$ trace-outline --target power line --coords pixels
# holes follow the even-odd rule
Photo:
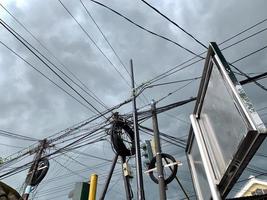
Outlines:
[[[80,0],[80,2],[83,7],[90,18],[96,26],[99,31],[104,39],[107,43],[119,61],[120,63],[126,71],[129,76],[131,77],[129,70],[127,68],[122,61],[122,60],[115,50],[111,44],[108,40],[106,36],[103,31],[102,31],[100,27],[97,23],[95,19],[94,19],[92,15],[84,4],[82,0]],[[146,100],[147,102],[148,100],[144,94],[143,96]]]
[[[113,47],[109,41],[106,36],[103,32],[100,27],[97,23],[95,19],[94,19],[92,15],[84,4],[82,0],[80,0],[80,2],[83,7],[90,18],[96,26],[99,31],[104,39],[107,43],[119,61],[120,63],[126,71],[127,72],[129,76],[131,76],[129,71],[122,61],[122,60]]]
[[[93,0],[88,0],[107,9],[114,13],[123,18],[132,24],[141,29],[144,31],[145,31],[155,36],[165,40],[178,46],[191,54],[195,55],[196,57],[200,57],[204,59],[204,58],[200,56],[201,55],[195,53],[182,45],[166,37],[156,33],[138,24],[132,20],[120,13],[110,7],[103,4],[97,1]]]
[[[244,59],[257,53],[267,48],[267,45],[265,45],[265,46],[250,53],[230,63],[232,64],[236,63]]]
[[[34,55],[47,67],[62,81],[72,90],[88,104],[97,112],[100,114],[102,113],[86,99],[74,88],[65,80],[53,69],[36,53],[23,41],[27,41],[24,38],[14,33],[14,32],[1,18],[0,23],[5,29],[9,32],[22,44]],[[103,116],[101,116],[105,118],[107,117]]]
[[[261,20],[255,24],[243,30],[227,39],[220,43],[218,44],[221,45],[231,40],[244,33],[250,30],[263,23],[267,21],[267,18],[266,18],[262,20]]]
[[[0,143],[1,146],[3,146],[15,148],[21,149],[26,148],[21,146],[16,146],[2,143]]]
[[[266,72],[264,73],[263,73],[259,75],[248,78],[239,82],[242,84],[246,84],[252,82],[256,80],[260,80],[267,77],[267,72]]]
[[[55,82],[51,79],[38,69],[35,67],[21,56],[18,53],[11,49],[11,48],[1,41],[0,42],[1,44],[14,54],[22,60],[29,66],[39,73],[40,74],[50,82],[52,83],[61,90],[76,101],[80,104],[85,107],[92,112],[93,112],[92,109],[83,103],[78,99],[71,94],[62,87]]]
[[[2,130],[0,128],[0,135],[6,137],[18,139],[22,140],[33,141],[39,141],[38,139],[31,137],[26,136],[19,134],[8,131]]]
[[[186,61],[180,64],[171,70],[172,72],[168,74],[166,74],[162,76],[160,74],[160,77],[155,80],[151,79],[152,80],[147,82],[150,84],[153,83],[166,77],[178,72],[179,71],[183,70],[193,65],[194,64],[198,63],[198,62],[203,60],[201,59],[199,59],[180,68],[177,67],[179,67],[183,65],[189,61],[189,60]],[[233,65],[233,64],[238,62],[246,58],[267,48],[267,46],[265,46],[252,52],[240,58],[229,63],[229,65],[230,65],[240,72],[240,73],[245,74],[245,73],[241,71]],[[249,79],[252,78],[247,75],[244,75]],[[265,72],[264,74],[259,77],[265,77]],[[262,89],[266,90],[263,88],[265,87],[260,84]],[[176,68],[179,68],[178,69],[174,71],[172,70]],[[246,83],[250,83],[248,82],[243,82]],[[257,86],[259,84],[258,82]],[[190,60],[192,60],[191,58]],[[254,80],[253,82],[255,82]]]
[[[267,28],[263,28],[265,29],[262,29],[244,38],[233,43],[232,44],[225,47],[220,50],[222,51],[238,44],[246,40],[259,34],[267,30]],[[220,46],[222,44],[221,42]]]
[[[63,165],[59,162],[54,159],[52,159],[53,161],[60,165],[60,166],[73,174],[74,174],[84,179],[88,178],[83,176],[82,176],[69,168]]]
[[[87,93],[88,92],[83,90],[85,89],[82,88],[61,70],[55,66],[58,70],[62,73],[70,80],[76,85],[85,92],[97,102],[101,105],[106,108],[105,104],[86,86],[70,69],[66,66],[50,51],[35,35],[22,23],[5,7],[0,3],[0,5],[15,21],[28,33],[51,55],[56,61],[60,63],[60,65],[64,67],[80,84],[90,92],[92,93],[92,95]],[[38,53],[45,57],[45,56],[38,51]],[[54,64],[53,65],[54,67]]]
[[[152,9],[157,13],[166,19],[181,30],[182,31],[194,40],[199,44],[206,49],[209,47],[206,46],[201,42],[197,39],[191,34],[175,22],[168,17],[162,13],[157,9],[150,4],[144,0],[140,0]]]
[[[100,118],[102,116],[98,114],[80,122],[80,123],[73,125],[73,126],[56,133],[53,134],[48,137],[49,139],[50,137],[51,142],[54,142],[60,139],[66,135],[67,135],[72,132],[79,129],[96,120]],[[131,102],[131,98],[128,99],[121,103],[108,109],[107,110],[102,112],[103,115],[105,115],[111,112],[116,109],[120,108],[122,106]],[[58,137],[54,138],[51,137],[57,136],[55,135],[59,135]]]
[[[201,76],[197,77],[196,77],[180,80],[167,82],[156,84],[150,85],[144,88],[150,88],[160,86],[168,85],[178,83],[190,81],[195,80],[201,79]]]
[[[171,73],[171,72],[179,67],[183,66],[183,65],[188,63],[198,57],[196,56],[193,57],[183,62],[176,66],[171,68],[164,72],[158,75],[151,79],[152,80],[147,81],[147,83],[151,83],[159,80],[166,77],[171,75],[181,70],[174,71],[173,73]],[[262,20],[255,24],[243,30],[227,39],[220,43],[219,42],[219,46],[233,39],[246,32],[263,23],[266,21],[267,21],[267,17],[266,19]],[[187,66],[188,67],[203,60],[204,59],[200,59],[196,61]],[[223,50],[227,49],[228,48],[233,46],[233,45],[229,45],[228,46],[223,48]],[[262,32],[263,31],[259,31],[255,34],[251,34],[254,36]],[[243,39],[240,42],[249,39],[250,37],[250,36]],[[198,55],[202,55],[207,52],[205,51],[201,53]],[[239,43],[239,42],[236,42],[237,43],[233,44],[235,45]],[[183,67],[182,69],[184,69]],[[171,74],[168,74],[169,73]]]
[[[128,82],[121,73],[111,61],[107,56],[96,43],[89,34],[77,20],[71,13],[67,8],[62,2],[61,0],[58,0],[59,2],[67,12],[73,19],[85,34],[95,46],[107,60],[111,65],[117,72],[126,83],[129,87],[131,85]]]
[[[244,84],[248,83],[253,82],[258,86],[264,90],[267,91],[267,88],[261,84],[260,84],[255,80],[260,77],[265,77],[267,73],[263,73],[262,75],[257,76],[257,78],[253,78],[247,75],[243,72],[234,66],[233,64],[238,62],[242,60],[259,52],[267,48],[267,45],[265,45],[265,46],[250,53],[230,63],[230,65],[240,72],[240,73],[244,74],[247,78],[247,79],[242,81],[243,84],[246,83]]]

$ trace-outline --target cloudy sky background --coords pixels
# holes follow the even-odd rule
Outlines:
[[[69,0],[62,1],[120,72],[124,76],[123,80],[119,74],[94,45],[58,1],[52,0],[41,1],[33,0],[25,1],[4,0],[0,2],[12,13],[70,70],[97,96],[109,107],[119,104],[130,97],[130,77],[111,50],[89,17],[79,1]],[[0,89],[2,93],[0,103],[0,129],[40,139],[47,137],[74,124],[90,117],[93,113],[79,104],[52,84],[0,44]],[[267,17],[266,10],[267,2],[263,0],[253,1],[244,0],[221,2],[223,1],[171,1],[148,1],[206,45],[211,41],[219,43]],[[171,43],[156,37],[139,29],[107,10],[88,1],[84,0],[84,3],[125,65],[129,70],[129,60],[133,58],[136,82],[138,85],[191,58],[191,54]],[[36,196],[40,199],[65,199],[75,182],[88,179],[89,174],[95,172],[103,175],[98,182],[103,183],[110,166],[109,162],[80,155],[70,153],[66,155],[76,159],[84,164],[84,166],[63,155],[51,161],[51,167],[46,179],[38,188]],[[171,39],[181,44],[196,53],[202,53],[205,49],[141,2],[137,0],[131,0],[101,1],[133,20],[137,23]],[[173,136],[180,137],[187,135],[189,131],[189,116],[195,104],[191,103],[173,110],[159,116],[160,130]],[[70,90],[35,57],[1,26],[0,31],[0,40],[6,44],[41,71],[72,94],[77,96]],[[264,47],[267,43],[266,31],[265,31],[235,46],[223,51],[225,58],[231,62],[251,52]],[[264,50],[235,64],[243,72],[259,74],[266,71],[267,56]],[[179,177],[190,195],[194,195],[183,149],[164,142],[163,149],[185,163],[179,170]],[[267,118],[267,110],[262,108],[266,107],[267,92],[252,83],[243,87],[266,123]],[[0,12],[0,17],[63,70],[69,73],[44,49],[1,7]],[[158,100],[187,83],[180,83],[148,89],[144,92],[146,99],[142,96],[138,100],[138,107],[148,104],[151,99]],[[189,85],[163,100],[157,106],[161,106],[195,96],[199,85],[199,81],[193,81]],[[30,142],[1,137],[0,141],[1,157],[5,157],[33,143]],[[175,81],[200,76],[203,68],[203,61],[158,82]],[[109,142],[104,141],[79,150],[84,152],[111,160],[113,156]],[[107,198],[125,199],[118,163]],[[145,175],[146,199],[157,199],[157,186]],[[169,199],[180,199],[184,197],[175,181],[170,184],[167,192]],[[16,188],[20,188],[27,172],[23,172],[4,180]],[[266,22],[221,46],[222,48],[262,29],[266,28]],[[255,156],[251,164],[266,170],[266,159]],[[131,103],[120,109],[121,114],[131,112]],[[82,93],[90,102],[100,110],[105,110],[91,98]],[[85,165],[94,168],[81,173],[75,172],[85,168]],[[266,153],[266,141],[258,152]],[[136,198],[135,178],[132,183],[133,190]],[[245,172],[242,178],[247,178],[252,172]],[[267,86],[267,79],[262,79],[260,83]],[[141,140],[150,138],[142,133]],[[20,164],[30,161],[33,157],[29,157]],[[151,121],[147,121],[146,125],[151,127]],[[242,76],[237,76],[238,80],[244,80]],[[70,170],[63,168],[60,164],[67,166]],[[74,172],[74,176],[64,176]],[[58,180],[48,180],[58,176]],[[99,195],[103,185],[98,188]],[[233,190],[238,190],[239,185]]]

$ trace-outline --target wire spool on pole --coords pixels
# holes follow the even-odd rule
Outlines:
[[[46,175],[48,171],[49,167],[49,160],[46,158],[42,158],[38,163],[38,167],[36,173],[33,174],[33,177],[31,182],[31,186],[35,186],[39,184],[43,179]]]
[[[176,176],[178,168],[178,165],[173,165],[173,170],[172,170],[170,175],[165,179],[165,185],[166,185],[173,181]],[[170,155],[165,153],[161,153],[162,159],[167,159],[174,163],[176,162],[176,161],[174,157]],[[152,169],[156,167],[156,157],[153,157],[150,163],[149,162],[148,170]],[[153,182],[155,182],[157,184],[159,183],[158,178],[154,176],[153,171],[151,171],[150,170],[149,175]]]
[[[111,128],[111,141],[114,148],[114,149],[118,155],[125,157],[127,156],[131,156],[135,154],[134,135],[134,133],[132,129],[126,122],[118,120],[115,120]]]

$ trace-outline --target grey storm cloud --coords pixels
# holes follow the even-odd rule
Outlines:
[[[11,0],[0,2],[14,15],[70,70],[87,86],[109,107],[116,105],[130,97],[131,89],[64,9],[58,1],[52,0],[40,1],[36,0],[24,1]],[[40,139],[62,130],[91,116],[92,112],[80,105],[6,49],[0,45],[0,89],[1,93],[0,108],[0,129],[12,131]],[[149,34],[137,28],[118,16],[88,0],[82,0],[122,60],[129,71],[129,60],[133,59],[136,83],[141,84],[194,56],[173,44]],[[211,41],[219,43],[250,26],[265,18],[267,2],[263,0],[253,1],[246,0],[230,1],[168,1],[149,1],[156,7],[180,25],[206,45]],[[131,1],[113,0],[115,1],[101,1],[143,26],[169,38],[197,53],[205,52],[204,48],[153,11],[140,1]],[[49,179],[58,176],[71,173],[52,160],[52,167],[43,183],[37,189],[37,198],[43,200],[62,195],[54,199],[65,199],[75,182],[83,180],[91,173],[96,171],[101,174],[107,174],[111,163],[108,163],[101,168],[81,173],[82,177],[75,175],[49,183]],[[69,0],[63,0],[64,4],[90,35],[130,84],[130,78],[126,71],[114,55],[83,8],[79,1]],[[189,131],[189,116],[195,104],[191,103],[159,115],[160,130],[171,135],[178,137],[187,135]],[[71,91],[34,56],[1,26],[0,31],[0,39],[61,86],[74,95]],[[266,45],[267,41],[266,32],[262,32],[254,37],[224,51],[225,58],[230,62]],[[179,168],[178,176],[190,195],[194,194],[190,175],[185,156],[184,150],[170,144],[163,142],[163,150],[173,155],[184,164]],[[234,65],[247,73],[265,72],[267,58],[265,50],[256,54]],[[141,96],[142,100],[138,99],[138,107],[148,104],[151,99],[158,100],[185,84],[181,83],[147,89],[144,93],[147,101]],[[0,17],[5,21],[63,70],[67,71],[1,8]],[[190,98],[197,94],[199,81],[193,81],[192,83],[160,102],[158,106]],[[204,62],[202,61],[191,66],[160,81],[165,82],[201,76]],[[266,105],[267,93],[252,83],[243,87],[258,110]],[[113,154],[109,143],[103,142],[86,147],[83,151],[112,160]],[[107,199],[125,199],[123,183],[117,174],[112,180],[111,187],[107,195]],[[144,175],[146,195],[147,199],[158,199],[157,186],[152,183],[148,176]],[[184,196],[175,181],[168,186],[168,199],[182,199]],[[5,180],[16,188],[20,187],[24,180],[26,173],[21,173]],[[92,168],[101,161],[73,154],[69,155]],[[72,170],[79,170],[85,168],[70,161],[66,156],[55,158],[60,163],[65,163]],[[30,142],[21,143],[21,141],[1,137],[1,143],[24,147],[29,146]],[[221,46],[221,48],[266,27],[266,22],[245,34]],[[17,151],[17,148],[0,146],[1,158]],[[60,191],[56,194],[47,195],[47,190],[69,183],[66,190]],[[250,162],[254,165],[267,165],[265,160],[260,161],[256,157]],[[130,104],[118,110],[122,113],[130,113],[132,108]],[[87,96],[90,101],[100,110],[105,109]],[[104,178],[100,178],[99,193],[103,186]],[[135,197],[136,182],[134,178],[132,185]],[[259,151],[266,152],[266,141]],[[261,111],[262,119],[266,122],[267,116]],[[142,140],[152,138],[142,133]],[[149,119],[144,125],[151,127],[151,123]],[[135,171],[134,161],[131,159],[132,170]],[[266,79],[262,79],[260,83],[267,85]],[[248,177],[251,173],[245,172],[244,178]],[[245,77],[237,76],[240,81]],[[120,172],[120,164],[116,169]]]

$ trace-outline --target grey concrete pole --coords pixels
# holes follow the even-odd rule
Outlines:
[[[156,110],[156,105],[155,101],[152,100],[151,106],[152,118],[154,134],[155,147],[156,155],[156,159],[157,169],[158,175],[159,189],[160,200],[166,200],[166,188],[163,171],[162,157],[161,152],[160,139],[158,125]]]

